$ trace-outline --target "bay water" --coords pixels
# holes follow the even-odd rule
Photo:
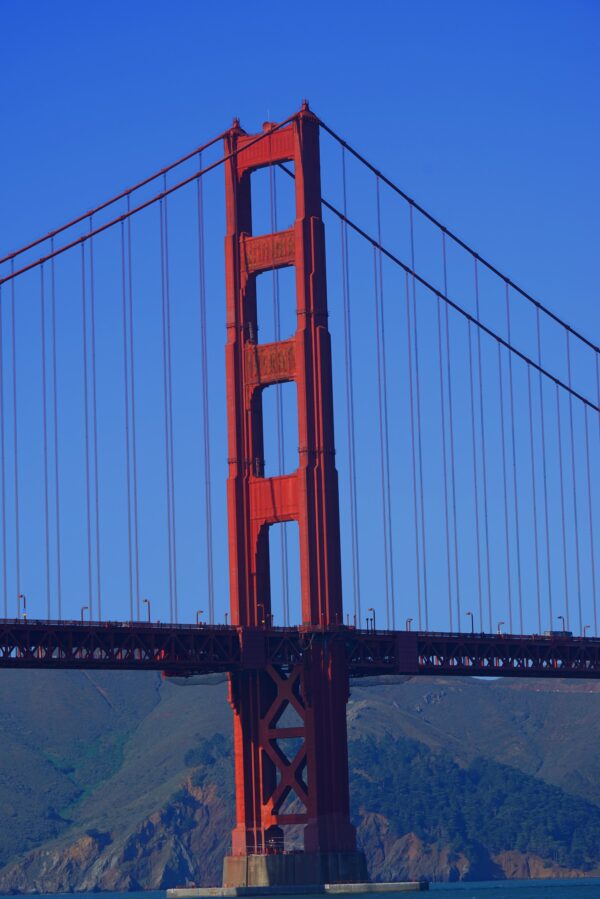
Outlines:
[[[600,878],[583,878],[575,880],[540,880],[518,881],[498,881],[481,883],[431,884],[430,893],[438,894],[441,899],[600,899]],[[166,899],[166,893],[162,891],[148,891],[150,892],[124,893],[38,894],[38,899],[73,899],[74,894],[83,899],[87,896],[91,899],[128,899]],[[374,899],[374,894],[355,894],[352,899]],[[394,895],[410,897],[424,894],[418,893],[400,893]],[[386,895],[391,896],[395,894],[382,894],[382,899]]]

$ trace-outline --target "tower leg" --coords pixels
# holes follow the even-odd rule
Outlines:
[[[270,666],[263,670],[245,672],[230,678],[230,699],[234,712],[237,824],[232,835],[232,854],[225,859],[223,885],[227,887],[364,882],[367,878],[364,854],[356,849],[356,834],[349,815],[347,736],[345,710],[348,696],[348,679],[342,645],[329,643],[325,634],[315,634],[310,648],[300,662],[288,673]],[[285,853],[284,832],[288,826],[303,827],[304,848],[302,852]]]

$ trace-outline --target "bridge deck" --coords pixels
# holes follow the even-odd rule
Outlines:
[[[303,658],[314,641],[343,642],[350,676],[397,675],[435,675],[600,678],[600,639],[557,634],[551,636],[358,630],[352,627],[240,628],[232,626],[151,624],[139,622],[79,622],[0,619],[0,667],[9,668],[136,670],[159,670],[171,675],[183,676],[263,668],[270,663],[287,670]]]

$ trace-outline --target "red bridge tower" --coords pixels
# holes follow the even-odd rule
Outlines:
[[[324,234],[321,212],[319,124],[306,105],[286,127],[264,126],[269,135],[258,141],[235,125],[226,136],[225,149],[230,156],[226,170],[227,235],[226,240],[227,338],[226,352],[229,462],[228,501],[232,624],[240,626],[246,670],[230,675],[230,700],[234,713],[236,797],[236,825],[232,835],[232,855],[225,860],[224,886],[366,881],[364,855],[356,849],[355,831],[349,817],[348,760],[345,710],[350,686],[342,642],[331,643],[327,631],[343,624],[337,471],[335,465],[330,334],[328,330]],[[314,630],[310,649],[290,672],[265,663],[263,629],[271,624],[269,526],[291,520],[299,522],[302,625]],[[299,464],[294,473],[268,478],[264,476],[262,393],[267,386],[285,382],[297,383]],[[261,236],[252,236],[251,174],[258,168],[293,161],[297,218],[290,229]],[[256,279],[260,274],[285,266],[295,267],[297,326],[294,336],[276,343],[258,343]],[[304,853],[285,854],[285,827],[303,828]]]

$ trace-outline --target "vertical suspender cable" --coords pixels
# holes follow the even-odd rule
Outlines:
[[[57,363],[56,318],[55,262],[52,258],[51,263],[51,341],[52,357],[53,411],[54,459],[54,469],[56,548],[56,581],[58,618],[62,619],[62,587],[60,510],[59,447],[58,418],[58,396]],[[51,251],[54,252],[54,238],[51,238]]]
[[[391,608],[389,558],[391,554],[388,545],[388,518],[389,484],[386,491],[386,463],[382,383],[385,376],[382,372],[380,307],[380,282],[378,276],[378,268],[377,249],[373,246],[373,264],[375,317],[378,402],[379,437],[380,453],[380,474],[384,567],[386,619],[386,627],[390,630],[391,622]],[[380,198],[379,193],[379,179],[376,178],[376,196],[378,231],[378,239],[381,244]]]
[[[46,340],[44,267],[43,263],[40,267],[40,323],[41,345],[41,372],[43,440],[44,480],[44,532],[45,554],[46,588],[46,597],[47,619],[51,620],[50,573],[49,495],[48,448],[47,399],[46,352]]]
[[[386,617],[386,627],[390,630],[390,588],[388,542],[386,485],[385,474],[385,462],[383,424],[381,359],[380,336],[379,293],[377,266],[377,250],[373,247],[375,316],[376,338],[376,355],[378,390],[378,408],[379,430],[381,498],[383,538],[384,573]]]
[[[489,536],[488,503],[487,478],[487,471],[484,409],[481,343],[481,332],[478,327],[477,332],[478,364],[479,390],[480,422],[482,461],[482,483],[483,489],[484,525],[487,578],[488,604],[490,611],[492,607],[491,574]],[[476,310],[477,320],[480,321],[479,280],[477,258],[474,259]]]
[[[160,223],[161,271],[162,342],[163,362],[163,389],[165,444],[165,478],[167,525],[168,557],[169,607],[170,622],[174,621],[173,567],[172,551],[171,506],[170,450],[169,427],[168,363],[165,282],[166,277],[165,264],[164,215],[164,200],[161,198],[159,207]]]
[[[12,383],[13,417],[13,460],[15,532],[15,579],[17,596],[21,591],[21,582],[20,569],[21,565],[20,544],[20,505],[19,482],[18,435],[17,378],[16,316],[15,283],[14,277],[11,283],[11,319]],[[11,262],[11,273],[14,272],[14,258]]]
[[[355,438],[352,351],[348,247],[348,235],[346,222],[341,221],[342,267],[344,318],[347,422],[349,456],[349,488],[350,492],[352,547],[354,606],[355,621],[358,627],[361,623],[360,579],[356,479]],[[347,217],[346,166],[345,157],[345,150],[342,146],[342,166],[343,206],[344,216]]]
[[[446,356],[448,399],[451,475],[454,551],[455,581],[455,589],[457,612],[457,621],[460,630],[461,612],[459,562],[457,514],[455,466],[455,456],[453,410],[452,376],[451,363],[451,346],[450,341],[448,304],[445,304],[445,322]],[[447,297],[448,294],[447,262],[445,232],[442,233],[444,292]],[[479,626],[483,629],[483,618]]]
[[[476,424],[476,416],[474,382],[472,324],[469,320],[467,324],[470,399],[471,413],[471,438],[473,465],[474,500],[477,570],[477,585],[479,601],[482,602],[482,573],[479,505],[479,491],[477,457]],[[488,594],[488,616],[490,633],[492,629],[492,612]]]
[[[529,425],[530,447],[531,473],[533,508],[534,540],[536,585],[537,606],[538,620],[538,632],[542,634],[541,588],[539,548],[538,520],[537,501],[537,493],[535,469],[536,468],[534,439],[533,416],[532,388],[531,383],[531,367],[527,365],[528,391]]]
[[[578,503],[577,488],[575,450],[572,394],[569,392],[569,413],[570,435],[571,465],[572,473],[573,495],[574,527],[576,559],[576,568],[579,622],[580,634],[583,634],[582,599],[581,590],[581,579],[580,556]],[[570,334],[565,330],[566,340],[568,375],[568,381],[569,389],[571,386],[571,367]]]
[[[95,299],[94,259],[93,248],[93,238],[90,238],[90,332],[91,344],[92,404],[94,488],[95,504],[95,534],[96,568],[97,608],[98,620],[102,619],[101,582],[100,528],[99,495],[98,435],[97,430],[97,390],[96,367]],[[92,230],[92,220],[90,216],[90,230]]]
[[[202,178],[197,178],[198,249],[199,253],[199,272],[201,344],[202,400],[205,500],[205,517],[207,568],[208,609],[210,622],[214,623],[214,574],[213,551],[212,488],[210,439],[209,400],[207,334],[205,241],[203,187]],[[202,170],[202,154],[199,153],[199,170]]]
[[[2,538],[2,577],[3,611],[4,618],[8,618],[8,595],[7,570],[6,512],[6,480],[5,457],[5,433],[4,404],[5,400],[4,383],[4,353],[3,324],[4,310],[2,300],[2,292],[0,286],[0,484],[2,495],[1,516]]]
[[[450,545],[449,518],[448,478],[447,465],[446,427],[445,394],[443,372],[442,334],[440,300],[437,295],[437,321],[438,343],[438,357],[441,415],[443,473],[444,479],[444,507],[447,574],[448,603],[449,613],[449,630],[453,631],[451,558]]]
[[[539,380],[540,410],[542,449],[542,460],[545,526],[547,570],[548,590],[549,628],[553,629],[553,612],[550,543],[549,512],[547,478],[546,438],[545,425],[545,417],[543,395],[543,385],[541,369],[542,358],[541,347],[541,338],[540,311],[537,307],[536,314],[537,348],[538,354],[538,364],[541,370],[538,372]]]
[[[281,566],[284,626],[289,624],[289,586],[288,567],[287,524],[283,523],[280,530]],[[276,423],[278,447],[278,471],[281,476],[284,472],[285,458],[285,441],[283,427],[283,408],[282,385],[278,383],[275,387],[276,405]],[[273,235],[272,246],[272,261],[275,262],[275,234],[277,230],[277,206],[275,172],[274,165],[269,165],[269,174],[271,230]],[[279,290],[279,273],[273,264],[272,276],[273,311],[274,329],[274,341],[279,342],[281,338],[280,303]]]
[[[506,459],[505,419],[504,406],[503,372],[502,363],[501,344],[498,342],[497,346],[498,352],[498,367],[500,398],[501,445],[503,491],[504,518],[505,526],[505,542],[507,577],[507,588],[509,615],[509,630],[513,634],[512,589],[512,580],[508,502]]]
[[[524,633],[523,610],[522,581],[521,556],[520,525],[519,503],[518,498],[517,467],[515,423],[514,393],[513,374],[513,355],[509,351],[508,356],[510,412],[512,451],[513,490],[516,544],[517,581],[519,608],[519,617],[520,633]],[[508,343],[511,343],[511,323],[509,297],[509,287],[507,281],[505,294],[506,302],[507,330]]]
[[[417,424],[417,439],[419,474],[419,485],[421,520],[421,530],[423,573],[423,599],[425,623],[425,628],[429,630],[428,607],[428,589],[426,543],[426,531],[423,475],[422,442],[420,384],[419,363],[418,323],[416,297],[416,281],[413,275],[412,282],[412,294],[414,337],[414,354]],[[414,273],[415,270],[415,246],[414,237],[413,206],[409,203],[410,221],[411,253],[411,266]]]
[[[589,523],[592,590],[594,621],[594,633],[597,638],[598,635],[597,599],[596,578],[596,569],[594,531],[593,509],[592,498],[592,485],[590,459],[589,438],[588,409],[584,407],[585,435],[586,459],[587,485],[588,487],[588,515]]]
[[[88,598],[90,619],[93,615],[92,568],[91,504],[90,475],[89,424],[88,376],[87,297],[85,262],[85,244],[81,243],[81,250],[82,311],[83,374],[84,410],[85,458],[86,504],[86,514],[88,586]]]
[[[137,451],[135,397],[135,371],[134,338],[133,293],[131,222],[130,215],[127,220],[128,294],[129,329],[129,349],[130,367],[131,433],[132,465],[133,497],[133,535],[135,566],[135,608],[137,621],[140,617],[140,573],[139,550],[138,505],[137,474]],[[130,211],[130,196],[127,200],[127,210]]]
[[[131,486],[130,453],[129,408],[129,371],[127,321],[126,265],[125,242],[125,223],[121,221],[121,258],[122,304],[123,359],[124,401],[124,429],[125,445],[126,479],[127,525],[128,551],[129,597],[130,620],[134,620],[133,569],[132,544]]]
[[[566,618],[567,628],[570,629],[569,587],[568,576],[565,505],[564,486],[563,459],[561,419],[560,394],[558,385],[556,385],[556,402],[557,424],[558,447],[559,469],[560,495],[561,517],[561,524],[563,555],[564,582],[566,609]]]
[[[167,355],[169,424],[171,499],[171,525],[173,569],[173,599],[175,622],[178,622],[178,597],[177,564],[176,515],[175,507],[174,448],[172,371],[172,347],[170,295],[169,257],[168,204],[168,200],[165,196],[164,203],[164,236],[165,258],[165,286],[167,337]],[[167,185],[165,173],[164,180],[165,191]]]
[[[392,498],[390,470],[388,402],[387,389],[387,364],[385,330],[385,313],[382,254],[379,249],[378,255],[381,346],[381,370],[383,389],[383,426],[385,454],[385,468],[387,488],[387,504],[388,520],[387,529],[389,540],[390,599],[391,603],[391,626],[395,630],[395,592],[393,559]],[[378,242],[381,247],[382,241],[381,214],[379,182],[379,177],[377,177],[377,226]]]
[[[411,308],[410,297],[410,285],[408,272],[406,272],[406,302],[408,362],[411,438],[412,474],[413,498],[413,522],[415,545],[416,578],[419,631],[422,627],[421,569],[420,556],[419,523],[418,510],[416,445],[415,436],[414,392],[413,383],[412,342]]]

